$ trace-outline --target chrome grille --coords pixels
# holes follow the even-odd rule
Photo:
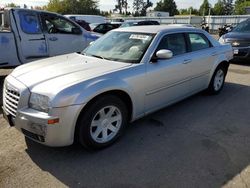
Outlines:
[[[19,100],[20,96],[20,93],[17,91],[13,89],[9,88],[6,85],[4,93],[4,102],[5,110],[10,114],[15,117],[16,117],[16,114]]]
[[[226,42],[230,43],[233,47],[249,47],[250,45],[250,41],[245,40],[247,41],[239,40],[230,40]]]

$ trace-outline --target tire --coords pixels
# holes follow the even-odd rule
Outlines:
[[[219,94],[220,92],[223,88],[225,82],[225,78],[227,73],[227,68],[225,66],[219,65],[214,72],[214,73],[211,80],[208,88],[207,91],[209,94],[214,95]]]
[[[115,142],[122,134],[127,123],[128,119],[128,111],[126,106],[124,102],[119,98],[115,96],[111,95],[105,95],[107,96],[102,96],[98,98],[82,113],[77,126],[77,136],[79,143],[83,146],[88,149],[100,149],[108,146]]]

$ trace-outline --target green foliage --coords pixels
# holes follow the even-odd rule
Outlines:
[[[174,0],[160,0],[159,3],[158,1],[154,10],[157,11],[162,11],[169,12],[170,17],[171,16],[175,16],[174,15],[178,14],[177,6]]]
[[[218,0],[218,1],[214,6],[213,11],[215,15],[224,15],[225,14],[224,9],[224,5],[222,1],[223,0]]]
[[[208,0],[204,0],[201,6],[200,5],[199,13],[200,15],[205,16],[209,14],[209,8],[210,6]]]
[[[45,9],[52,12],[56,12],[62,14],[93,14],[100,14],[100,10],[98,8],[98,2],[94,0],[49,0],[49,2]]]
[[[121,14],[126,14],[128,13],[127,8],[128,10],[128,4],[127,0],[116,0],[117,2],[117,4],[115,6],[115,10],[119,10],[120,15]],[[125,12],[125,13],[123,11],[124,8]]]
[[[148,2],[144,2],[144,0],[134,0],[133,3],[133,10],[135,11],[134,16],[146,16],[146,12],[149,7],[153,6],[153,3],[148,0],[146,1]]]
[[[179,12],[180,15],[190,15],[191,12],[191,15],[199,15],[199,11],[198,10],[193,8],[194,7],[190,7],[187,9],[180,9]]]
[[[224,14],[227,15],[231,15],[233,12],[233,0],[223,0],[224,8]]]
[[[249,0],[245,1],[247,0],[237,0],[235,1],[235,5],[234,14],[237,15],[242,15],[246,14],[246,12],[245,8],[249,6],[250,6],[250,2]]]
[[[18,6],[14,3],[8,3],[10,4],[6,4],[5,7],[13,7],[13,8]]]

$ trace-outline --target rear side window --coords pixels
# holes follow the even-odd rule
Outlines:
[[[23,32],[25,33],[32,34],[36,34],[41,33],[41,30],[39,22],[38,15],[36,13],[28,11],[21,11],[17,14],[19,14],[20,24],[20,26]]]
[[[189,40],[190,40],[191,48],[192,51],[196,51],[209,48],[211,47],[209,40],[202,34],[194,33],[190,33],[192,34],[188,34]]]
[[[187,52],[186,42],[185,39],[184,34],[178,33],[176,34],[170,34],[163,37],[157,49],[157,51],[163,49],[171,50],[172,51],[174,56],[177,55],[183,54]]]

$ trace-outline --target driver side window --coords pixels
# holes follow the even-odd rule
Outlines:
[[[78,28],[74,24],[67,20],[63,18],[56,15],[45,14],[47,15],[43,15],[44,20],[45,24],[45,28],[46,27],[49,34],[53,33],[70,34],[75,34],[74,31],[74,29]]]
[[[187,51],[186,43],[184,35],[185,34],[179,33],[175,34],[170,34],[163,37],[159,44],[157,48],[157,51],[164,49],[170,50],[172,51],[174,56],[186,53]]]

